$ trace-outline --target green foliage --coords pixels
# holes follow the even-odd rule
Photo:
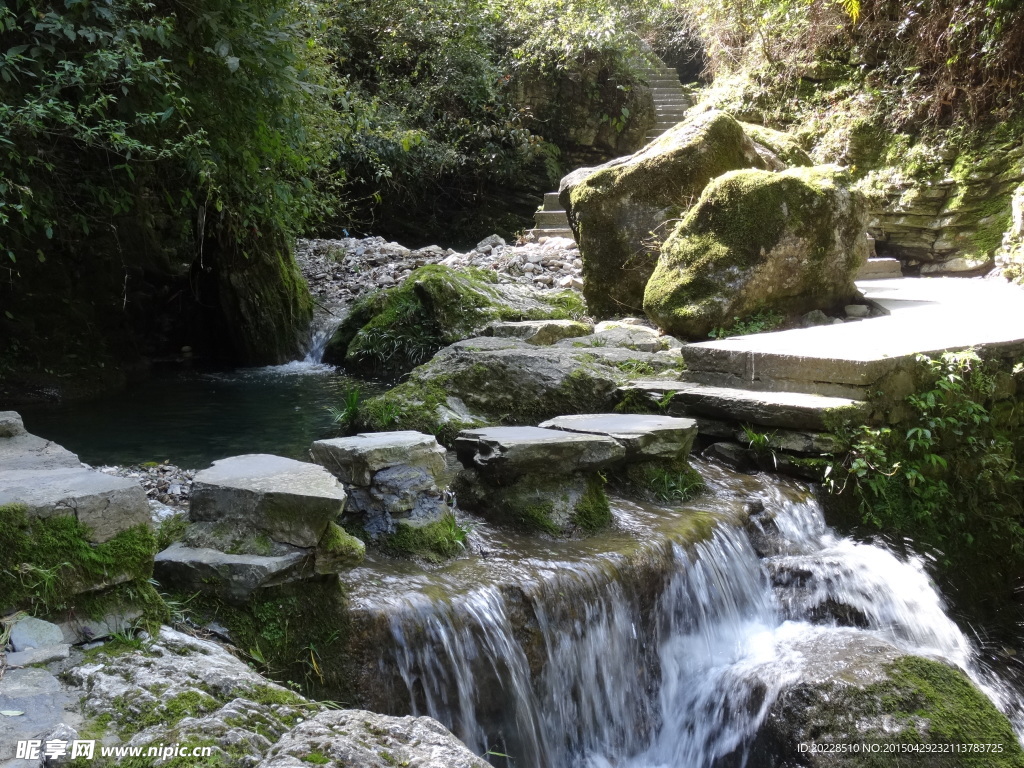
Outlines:
[[[433,563],[443,562],[465,552],[467,540],[472,530],[471,526],[460,523],[452,512],[446,512],[440,520],[421,526],[413,526],[402,523],[398,524],[394,533],[380,538],[376,543],[379,548],[389,554],[399,557],[418,557]]]
[[[362,400],[362,392],[358,386],[352,386],[346,391],[342,407],[327,407],[335,423],[347,430],[351,429],[356,422],[359,414],[359,410]]]
[[[762,311],[745,318],[733,318],[733,323],[728,326],[718,326],[708,333],[709,338],[720,339],[732,337],[773,331],[779,328],[783,323],[785,319],[782,314],[774,311]]]
[[[83,604],[85,598],[76,599],[75,595],[90,587],[110,582],[124,576],[132,580],[145,580],[151,576],[156,543],[153,535],[145,525],[132,528],[101,544],[90,544],[88,529],[71,516],[58,516],[46,519],[28,518],[22,506],[0,506],[0,590],[5,607],[21,607],[38,612],[49,612]]]
[[[183,538],[189,523],[188,515],[180,512],[172,515],[164,519],[160,522],[155,534],[157,552],[162,551]]]
[[[1018,397],[1000,397],[994,366],[985,364],[973,351],[944,354],[937,359],[918,358],[926,384],[905,401],[912,415],[908,423],[897,427],[860,427],[845,431],[850,452],[835,461],[828,473],[828,485],[834,494],[851,494],[858,504],[862,521],[871,527],[941,551],[943,565],[969,580],[1000,579],[1024,570],[1024,474],[1021,470],[1024,453],[1021,426],[1024,410]],[[981,558],[1000,563],[998,567],[972,570],[968,564]]]
[[[608,498],[604,490],[604,481],[598,478],[592,478],[588,481],[586,490],[575,505],[570,519],[572,524],[588,533],[592,533],[608,526],[612,521],[612,515]]]

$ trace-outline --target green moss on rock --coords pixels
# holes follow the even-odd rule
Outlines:
[[[606,527],[612,523],[612,515],[609,501],[604,489],[604,483],[598,478],[589,478],[585,492],[576,502],[570,519],[572,524],[586,532],[591,533]]]
[[[152,576],[153,559],[157,550],[156,539],[148,527],[143,525],[126,530],[100,545],[89,542],[89,529],[72,516],[58,516],[45,519],[28,518],[22,505],[0,505],[0,555],[4,558],[0,571],[0,608],[26,608],[44,611],[56,611],[74,606],[82,593],[119,582],[145,581]]]
[[[383,551],[393,556],[421,558],[433,563],[443,562],[464,553],[468,529],[460,525],[453,514],[448,512],[439,520],[423,525],[411,525],[399,522],[394,533],[379,537],[375,545]]]
[[[365,544],[360,540],[346,531],[336,523],[331,522],[316,548],[315,565],[318,573],[333,573],[343,569],[354,567],[362,562],[365,557]]]
[[[777,174],[748,170],[724,174],[709,185],[698,202],[665,243],[657,267],[646,288],[644,307],[651,319],[670,334],[687,338],[705,338],[711,330],[733,319],[771,310],[791,316],[851,302],[858,295],[853,279],[867,255],[864,206],[860,196],[847,190],[845,173],[833,166],[794,169]]]
[[[705,112],[690,118],[632,156],[610,162],[576,178],[570,176],[561,195],[583,257],[584,295],[591,313],[600,318],[635,313],[642,308],[644,288],[657,262],[657,248],[668,234],[667,222],[682,215],[710,180],[732,169],[766,167],[753,144],[735,119],[723,112]]]
[[[571,319],[579,314],[579,298],[570,292],[539,297],[513,287],[495,285],[493,274],[480,269],[455,270],[439,265],[429,265],[415,270],[400,285],[365,297],[357,303],[330,340],[324,355],[325,362],[343,364],[356,371],[394,374],[403,372],[426,361],[442,347],[478,334],[491,322],[539,319]]]
[[[788,166],[810,166],[814,164],[810,157],[791,134],[761,125],[752,123],[741,122],[740,124],[744,131],[755,143],[763,146],[773,153]]]

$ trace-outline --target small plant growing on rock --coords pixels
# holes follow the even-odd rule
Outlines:
[[[772,331],[778,329],[783,323],[785,319],[782,314],[774,311],[762,311],[744,318],[735,317],[730,325],[717,327],[708,333],[710,338],[721,339],[737,336],[747,335]]]

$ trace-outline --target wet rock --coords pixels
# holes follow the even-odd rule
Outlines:
[[[64,640],[59,627],[52,623],[32,617],[26,616],[14,623],[10,635],[10,642],[16,651],[24,651],[32,649],[40,649],[61,644]]]
[[[104,653],[67,671],[66,676],[79,689],[84,710],[103,732],[97,735],[105,742],[146,749],[153,745],[199,743],[210,746],[214,754],[204,760],[228,766],[306,766],[328,759],[349,760],[343,764],[385,768],[398,764],[428,768],[486,768],[486,764],[473,756],[443,726],[428,718],[396,718],[354,710],[329,710],[267,680],[216,643],[193,637],[165,627],[143,649],[111,654]]]
[[[191,506],[192,520],[225,523],[262,531],[277,541],[301,547],[315,547],[329,524],[340,516],[347,496],[336,478],[321,466],[266,454],[250,454],[221,460],[196,475]]]
[[[933,660],[906,655],[888,643],[869,634],[852,630],[832,630],[814,634],[796,648],[804,661],[798,675],[784,687],[771,706],[749,750],[766,764],[811,768],[852,768],[869,764],[891,765],[894,755],[912,754],[916,765],[959,767],[978,764],[971,756],[948,752],[941,746],[932,751],[929,746],[968,743],[998,744],[998,765],[1019,765],[1024,755],[1008,721],[962,671]],[[818,752],[806,748],[812,743],[823,746]]]
[[[227,602],[237,605],[243,605],[256,590],[309,577],[313,570],[313,558],[307,551],[296,551],[286,555],[274,556],[263,556],[247,554],[228,554],[214,549],[189,547],[176,543],[156,555],[153,573],[162,586],[178,589],[186,593],[201,592],[214,595]]]
[[[310,754],[320,755],[338,765],[349,765],[364,768],[389,768],[400,765],[416,768],[488,768],[488,764],[472,753],[438,722],[428,717],[390,717],[366,711],[350,710],[322,712],[288,732],[270,751],[257,768],[308,768]]]
[[[561,180],[560,197],[574,231],[584,263],[584,293],[590,311],[602,319],[642,309],[644,288],[655,266],[657,245],[669,234],[665,223],[682,215],[689,200],[697,198],[709,180],[733,169],[766,167],[754,144],[735,120],[724,113],[712,111],[690,117],[632,156],[618,158],[595,168],[580,169]]]
[[[625,450],[617,441],[603,435],[565,432],[557,429],[543,429],[535,427],[493,427],[463,431],[455,441],[456,455],[465,468],[476,470],[479,474],[499,483],[515,480],[528,475],[567,475],[577,472],[590,472],[610,466],[622,460],[626,454]]]
[[[137,483],[79,467],[54,469],[0,471],[0,505],[13,504],[25,505],[27,516],[45,519],[65,515],[73,516],[90,530],[90,540],[95,543],[101,543],[134,526],[149,523],[150,516],[145,494]]]
[[[737,443],[727,442],[716,442],[704,449],[701,454],[703,458],[718,462],[740,472],[751,472],[755,466],[755,462],[751,452]]]
[[[433,436],[414,431],[365,433],[352,437],[316,441],[311,448],[311,457],[349,485],[347,516],[358,516],[360,526],[372,536],[394,532],[398,521],[421,524],[439,520],[447,509],[437,483],[445,471],[445,450]]]
[[[680,338],[705,338],[714,328],[767,309],[789,315],[850,304],[859,294],[853,280],[867,257],[865,204],[860,194],[849,190],[847,172],[834,165],[772,173],[760,171],[738,171],[716,178],[703,193],[700,200],[663,245],[656,269],[646,287],[643,309],[660,328]]]
[[[662,459],[673,461],[684,459],[689,453],[697,433],[697,425],[693,419],[651,415],[625,414],[586,414],[563,416],[543,422],[538,426],[545,428],[605,436],[615,440],[625,448],[627,461]]]

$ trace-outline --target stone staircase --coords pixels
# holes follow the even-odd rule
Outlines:
[[[692,102],[680,83],[677,71],[659,62],[655,65],[651,65],[643,71],[651,87],[656,116],[656,122],[645,138],[649,142],[659,137],[682,120],[687,109],[692,106]],[[542,237],[574,237],[565,212],[560,203],[557,191],[545,193],[542,207],[535,215],[535,227],[527,233],[538,239]]]

